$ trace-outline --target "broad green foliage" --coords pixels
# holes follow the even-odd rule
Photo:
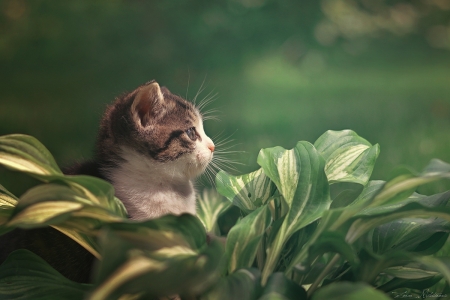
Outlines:
[[[237,269],[241,268],[250,267],[252,265],[258,249],[260,242],[271,222],[271,218],[270,211],[267,205],[264,205],[242,219],[230,230],[227,237],[226,254],[229,259],[228,266],[228,271],[231,273]]]
[[[326,161],[325,172],[330,183],[343,182],[353,182],[365,185],[368,181],[372,172],[379,153],[379,145],[372,146],[369,142],[359,136],[354,132],[350,130],[343,131],[328,131],[319,138],[314,144],[317,150]]]
[[[446,291],[442,281],[450,282],[450,265],[448,257],[433,257],[447,242],[450,230],[450,191],[428,196],[416,193],[415,189],[421,185],[450,177],[450,164],[434,159],[421,173],[403,172],[388,182],[369,179],[380,151],[378,145],[373,145],[350,130],[325,132],[315,143],[299,142],[290,151],[280,147],[261,149],[257,161],[261,168],[251,173],[235,176],[222,171],[216,177],[217,191],[204,191],[198,198],[198,215],[167,216],[143,222],[134,222],[127,219],[125,209],[114,193],[111,185],[99,179],[86,176],[64,176],[48,151],[35,139],[22,135],[0,136],[0,165],[35,177],[43,182],[17,198],[0,185],[0,235],[15,228],[29,228],[52,226],[78,242],[101,260],[95,271],[93,284],[78,284],[67,280],[34,254],[24,250],[15,251],[0,267],[0,297],[6,299],[43,299],[44,295],[55,293],[66,299],[144,299],[177,295],[186,299],[284,299],[388,299],[407,291],[407,295],[420,295],[423,290],[439,293]],[[219,221],[233,204],[241,211],[240,218],[227,234],[225,248],[218,237],[223,232]]]
[[[82,299],[91,286],[87,284],[82,284],[73,282],[67,279],[51,267],[41,258],[26,250],[17,250],[9,256],[7,260],[0,266],[0,298],[5,300],[14,299],[49,299],[49,295],[52,295],[52,299],[59,300],[77,300]]]
[[[266,202],[267,202],[274,192],[275,186],[271,180],[266,176],[262,169],[260,169],[251,173],[239,176],[233,176],[221,171],[217,174],[216,179],[217,188],[218,192],[228,198],[233,204],[237,206],[246,213],[249,213]]]
[[[293,150],[286,150],[280,147],[261,150],[258,160],[264,171],[276,185],[289,209],[280,228],[274,240],[267,248],[267,260],[261,276],[264,284],[268,277],[273,272],[276,263],[283,247],[292,234],[319,218],[324,211],[328,209],[331,203],[329,195],[329,185],[324,170],[324,161],[312,145],[306,142],[299,142]]]
[[[219,216],[227,210],[231,205],[231,203],[223,199],[223,197],[213,190],[207,190],[205,189],[201,196],[197,195],[197,204],[198,202],[197,211],[197,215],[205,227],[207,231],[216,234],[220,233],[218,231],[217,223]]]

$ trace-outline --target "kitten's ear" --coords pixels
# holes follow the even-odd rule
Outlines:
[[[164,97],[162,93],[161,89],[159,85],[156,81],[151,81],[139,89],[132,104],[131,108],[133,116],[136,122],[140,123],[143,127],[147,126],[151,119],[158,115],[162,109],[162,105],[164,101]]]

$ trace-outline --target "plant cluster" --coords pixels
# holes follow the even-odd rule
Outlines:
[[[0,234],[19,228],[53,227],[76,241],[100,260],[90,285],[69,281],[32,252],[24,250],[14,251],[0,267],[0,299],[46,299],[50,294],[65,299],[159,299],[176,295],[184,299],[387,299],[396,295],[418,296],[444,296],[449,293],[450,267],[448,258],[434,255],[446,244],[450,227],[450,192],[427,196],[414,192],[419,185],[450,177],[450,165],[435,159],[420,173],[404,172],[387,182],[370,179],[379,151],[379,145],[372,145],[352,131],[327,131],[313,144],[301,141],[291,151],[278,147],[261,150],[257,159],[260,169],[248,174],[233,176],[222,171],[216,175],[217,190],[222,196],[208,190],[198,197],[198,215],[165,216],[157,219],[140,222],[128,220],[122,203],[115,197],[112,185],[91,176],[64,176],[48,150],[34,138],[23,135],[0,136],[0,164],[10,169],[28,174],[43,182],[17,198],[0,185]],[[227,233],[225,247],[217,236],[224,235],[217,221],[233,206],[239,208],[241,217]]]

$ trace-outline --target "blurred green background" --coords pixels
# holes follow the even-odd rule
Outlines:
[[[434,156],[450,163],[450,0],[391,1],[385,0],[229,0],[217,1],[195,0],[188,1],[98,0],[57,1],[43,0],[0,0],[0,134],[21,133],[33,135],[46,145],[61,166],[91,156],[99,120],[106,105],[123,92],[130,91],[148,80],[155,79],[174,93],[193,99],[204,81],[205,88],[199,99],[211,92],[217,95],[209,108],[218,110],[219,121],[206,121],[207,134],[218,139],[231,138],[232,150],[243,151],[228,157],[231,161],[243,163],[235,166],[241,173],[254,170],[259,149],[278,145],[291,149],[299,139],[313,142],[326,130],[352,129],[371,142],[381,144],[381,153],[372,178],[385,180],[397,165],[407,165],[419,171]],[[0,182],[15,193],[20,193],[30,182],[25,178],[0,169]],[[439,184],[436,189],[444,189],[446,184]]]

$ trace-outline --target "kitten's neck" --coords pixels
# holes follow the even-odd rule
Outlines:
[[[167,214],[176,214],[189,213],[195,215],[196,211],[195,198],[195,192],[191,180],[181,173],[178,167],[171,162],[165,163],[157,162],[129,148],[123,147],[120,153],[121,161],[117,163],[116,167],[104,170],[107,178],[111,181],[114,186],[116,195],[124,204],[131,219],[140,220],[155,218]]]

